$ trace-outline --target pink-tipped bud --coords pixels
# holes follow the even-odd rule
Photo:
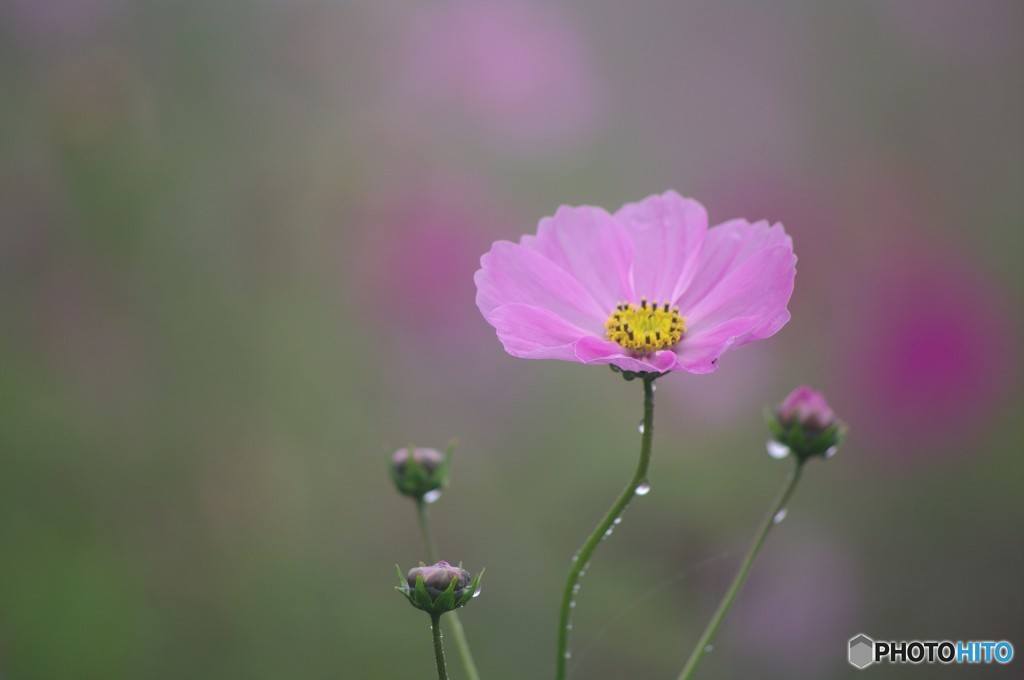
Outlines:
[[[404,448],[395,451],[392,457],[392,464],[394,469],[397,474],[405,474],[410,458],[418,464],[422,466],[428,474],[432,474],[445,463],[445,456],[440,451],[430,448]]]
[[[788,395],[778,407],[777,412],[778,419],[785,425],[790,425],[795,422],[800,424],[805,430],[823,430],[837,423],[837,418],[822,394],[807,386],[800,386]]]
[[[845,438],[846,426],[837,417],[821,393],[806,386],[800,386],[787,396],[775,409],[766,411],[766,421],[773,437],[768,446],[769,454],[780,459],[792,452],[801,463],[812,456],[830,457]]]
[[[399,493],[430,503],[440,495],[440,491],[448,482],[448,461],[451,448],[447,454],[431,448],[416,448],[411,446],[396,451],[392,454],[390,469],[393,481]]]

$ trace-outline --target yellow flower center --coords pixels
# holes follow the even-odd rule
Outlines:
[[[657,301],[648,302],[646,298],[642,298],[639,306],[630,303],[620,302],[605,324],[608,339],[617,343],[638,356],[646,355],[661,349],[667,348],[679,342],[685,332],[685,319],[681,317],[678,308],[670,308],[668,301],[659,307]]]

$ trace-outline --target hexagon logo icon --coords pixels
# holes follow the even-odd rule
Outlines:
[[[870,665],[874,662],[873,654],[874,642],[872,639],[863,634],[860,634],[850,639],[848,645],[848,660],[850,664],[859,669],[863,669]]]

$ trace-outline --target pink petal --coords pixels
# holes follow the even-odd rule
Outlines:
[[[580,339],[576,344],[576,358],[586,364],[611,364],[628,371],[662,373],[672,369],[676,363],[676,357],[671,351],[663,350],[642,358],[637,358],[626,354],[624,348],[616,343],[591,336],[587,336]]]
[[[635,293],[659,301],[675,302],[690,283],[697,269],[702,246],[708,226],[707,213],[702,204],[690,199],[685,199],[672,190],[660,195],[652,195],[637,203],[625,204],[614,216],[624,224],[631,237],[634,250],[632,273]]]
[[[795,273],[792,252],[786,248],[776,247],[761,252],[747,260],[726,277],[702,300],[687,314],[687,326],[695,336],[735,318],[753,317],[758,319],[758,323],[749,332],[758,339],[768,337],[778,331],[790,318],[786,306],[792,293]]]
[[[676,356],[676,367],[691,373],[701,374],[716,371],[718,364],[718,358],[728,350],[737,346],[737,342],[748,334],[760,321],[758,317],[736,318],[700,333],[688,333],[673,349]]]
[[[555,359],[571,361],[577,360],[574,348],[575,342],[588,333],[571,324],[547,309],[516,303],[501,306],[494,309],[487,315],[487,320],[496,329],[499,339],[508,353],[515,357],[538,359]]]
[[[731,346],[736,347],[774,334],[790,319],[786,307],[794,288],[795,262],[791,240],[779,225],[770,228],[763,222],[752,225],[738,220],[710,229],[705,246],[706,259],[679,303],[682,314],[686,317],[687,337],[695,341],[701,336],[737,319],[756,319],[755,323],[741,336],[736,337]]]
[[[546,309],[570,323],[603,334],[603,326],[608,314],[573,276],[538,252],[506,241],[498,241],[481,259],[481,268],[474,276],[477,287],[476,302],[486,319],[495,308],[508,304],[520,303]]]
[[[522,238],[522,246],[542,254],[577,279],[602,308],[605,320],[619,301],[631,299],[633,290],[630,280],[630,266],[633,254],[633,245],[625,229],[603,209],[589,206],[573,207],[561,206],[553,216],[539,221],[537,236]]]
[[[754,224],[740,219],[728,221],[710,229],[704,241],[698,270],[687,288],[677,303],[684,312],[693,308],[699,300],[708,295],[713,288],[738,265],[755,253],[765,248],[776,245],[787,245],[792,252],[792,241],[785,233],[781,225],[777,224],[770,228],[767,222],[761,221]]]

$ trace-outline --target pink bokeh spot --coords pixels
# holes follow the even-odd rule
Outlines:
[[[949,446],[964,441],[997,416],[1002,397],[1016,368],[1014,330],[1004,292],[962,255],[920,250],[896,253],[865,275],[865,284],[851,309],[863,310],[846,341],[845,361],[857,422],[875,436],[899,445],[904,456],[936,446]]]
[[[465,350],[465,333],[477,323],[472,311],[472,290],[464,285],[476,268],[479,252],[490,241],[489,230],[514,222],[485,187],[461,173],[415,169],[405,173],[395,185],[382,187],[367,199],[355,221],[362,228],[355,230],[363,239],[353,245],[360,253],[359,264],[348,271],[351,288],[360,291],[372,291],[372,295],[360,295],[355,303],[380,326],[398,333],[413,330],[422,337],[437,340],[442,345]]]
[[[600,91],[585,41],[575,25],[550,5],[502,0],[453,0],[427,4],[410,18],[409,31],[400,50],[399,83],[403,100],[416,111],[428,112],[462,130],[467,125],[489,141],[505,147],[566,147],[586,136],[593,128],[600,110]]]
[[[123,0],[11,0],[0,4],[0,17],[10,22],[14,29],[13,33],[21,40],[40,50],[65,49],[68,43],[89,38],[117,21],[128,4]]]
[[[715,372],[721,354],[775,334],[789,320],[787,305],[793,290],[796,260],[791,240],[780,225],[733,220],[708,230],[706,209],[698,203],[671,191],[623,206],[615,215],[593,206],[560,207],[553,217],[541,219],[537,234],[523,236],[518,244],[499,240],[481,259],[481,269],[476,272],[477,305],[510,355],[523,358],[564,360],[587,364],[608,364],[627,371],[664,373],[675,369],[697,374]],[[645,352],[612,342],[605,326],[620,301],[639,306],[644,299],[678,307],[687,329],[676,343],[665,342]]]

